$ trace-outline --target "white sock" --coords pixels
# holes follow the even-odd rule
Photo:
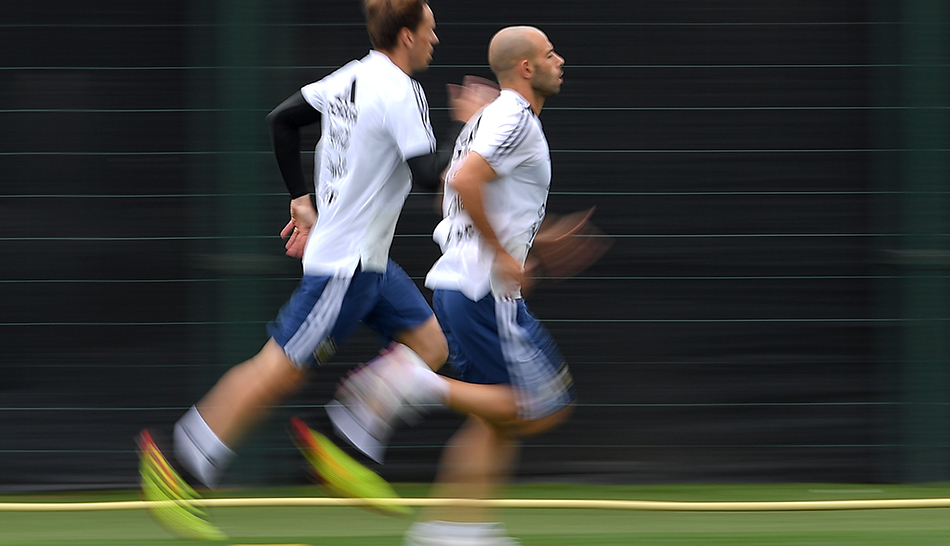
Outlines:
[[[420,401],[426,404],[436,404],[444,406],[449,397],[449,382],[444,379],[438,374],[432,371],[428,364],[411,349],[405,345],[399,344],[401,349],[405,349],[405,354],[416,365],[412,367],[412,376],[411,380],[413,385],[419,388],[418,393],[422,395]],[[384,354],[382,358],[387,358]]]
[[[196,407],[192,406],[188,412],[176,423],[174,431],[174,442],[176,458],[187,470],[207,487],[212,488],[217,486],[221,473],[235,455],[214,433],[201,416]]]
[[[461,544],[468,544],[471,539],[489,539],[497,537],[506,536],[506,531],[502,524],[495,522],[457,522],[441,520],[432,520],[424,522],[415,522],[410,529],[410,533],[421,538],[430,539],[440,539]]]
[[[425,362],[419,359],[422,365],[413,367],[413,381],[420,387],[425,399],[426,403],[432,404],[445,405],[450,393],[449,383],[442,377],[431,370]]]

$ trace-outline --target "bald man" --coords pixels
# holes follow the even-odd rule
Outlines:
[[[438,402],[469,416],[444,449],[434,494],[438,496],[484,498],[509,474],[517,458],[521,437],[542,432],[562,422],[568,415],[575,396],[570,370],[548,332],[530,313],[521,295],[525,260],[544,218],[551,177],[550,151],[538,116],[547,98],[559,92],[562,81],[564,59],[556,54],[545,33],[534,27],[517,26],[501,29],[490,42],[488,60],[501,88],[500,95],[467,123],[456,141],[452,161],[446,175],[443,218],[433,234],[443,253],[427,275],[426,286],[434,290],[433,308],[449,343],[450,360],[463,381],[441,377],[422,366],[396,365],[394,359],[367,364],[342,384],[330,415],[337,429],[357,447],[379,461],[394,423]],[[406,533],[406,546],[446,544],[518,544],[481,510],[469,508],[430,511]]]

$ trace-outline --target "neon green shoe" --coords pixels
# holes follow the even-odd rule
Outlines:
[[[147,430],[143,430],[139,437],[141,485],[144,499],[149,502],[149,509],[155,520],[173,534],[179,537],[206,540],[220,540],[228,538],[223,532],[210,522],[206,509],[192,502],[201,498],[199,494],[182,479],[165,458]]]
[[[325,436],[311,429],[299,418],[293,417],[290,422],[290,433],[295,443],[316,475],[333,494],[345,497],[367,499],[373,499],[368,506],[387,513],[397,515],[412,514],[411,508],[385,500],[399,498],[392,486],[377,474],[348,455]]]

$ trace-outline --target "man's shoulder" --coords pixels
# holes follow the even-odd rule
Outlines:
[[[315,92],[332,88],[339,81],[352,79],[353,75],[361,66],[361,60],[355,59],[331,72],[323,77],[304,86],[303,89]]]
[[[529,104],[516,93],[505,93],[503,92],[491,103],[484,108],[482,115],[483,119],[503,124],[506,119],[514,121],[530,117],[531,113]]]
[[[356,78],[357,96],[361,90],[372,94],[381,104],[392,105],[408,100],[416,102],[416,96],[423,93],[421,85],[392,64],[387,58],[379,59],[379,56],[366,57],[359,68],[351,74],[351,79]]]
[[[404,72],[399,68],[385,55],[376,51],[371,51],[367,56],[360,60],[360,65],[359,70],[361,77],[382,81],[392,85],[409,86],[413,80]]]
[[[394,71],[376,56],[369,55],[361,59],[353,60],[317,81],[304,87],[320,91],[324,94],[334,94],[345,92],[351,95],[354,91],[357,97],[373,97],[372,102],[388,103],[397,102],[406,97],[412,97],[417,86],[421,93],[421,87],[398,69]]]

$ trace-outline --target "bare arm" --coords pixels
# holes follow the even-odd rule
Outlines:
[[[484,241],[495,250],[493,269],[497,278],[503,282],[506,288],[513,289],[520,287],[524,280],[524,274],[522,264],[508,253],[501,244],[489,221],[485,212],[482,189],[484,185],[489,183],[497,178],[497,174],[488,162],[479,154],[472,152],[466,158],[451,182],[452,187],[458,192],[464,207],[474,225],[479,231]]]

